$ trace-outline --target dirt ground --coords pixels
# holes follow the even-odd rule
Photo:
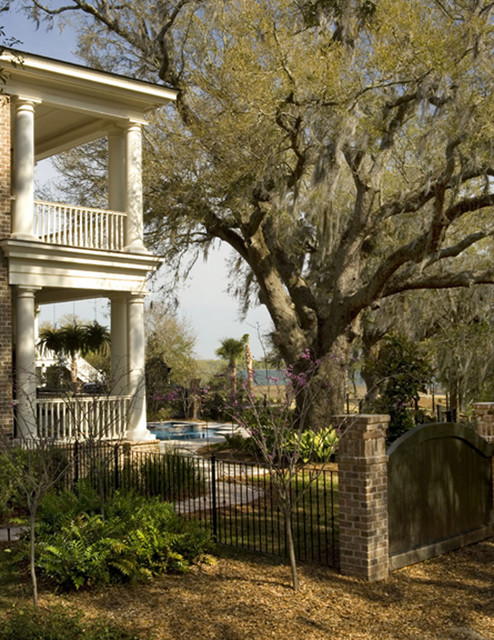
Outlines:
[[[82,592],[66,596],[42,595],[42,603],[62,602],[80,607],[92,615],[105,615],[116,622],[157,640],[204,639],[227,640],[262,640],[272,638],[285,640],[494,640],[494,538],[420,564],[394,572],[386,581],[370,584],[357,579],[342,576],[332,570],[304,565],[300,567],[300,590],[295,594],[290,587],[288,567],[275,559],[221,549],[221,556],[215,564],[195,567],[184,576],[166,576],[147,585],[108,588],[94,592]]]

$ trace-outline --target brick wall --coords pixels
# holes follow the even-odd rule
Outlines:
[[[12,433],[12,320],[11,312],[12,306],[11,290],[8,284],[8,262],[0,250],[0,435],[10,437]],[[10,127],[10,104],[7,96],[0,95],[0,239],[9,237],[11,229],[11,158]]]
[[[344,432],[340,440],[338,460],[339,499],[340,559],[340,569],[343,574],[356,576],[372,581],[387,578],[389,571],[387,472],[387,459],[385,441],[389,417],[385,415],[359,415],[343,417]],[[336,421],[340,424],[342,420],[340,416]]]

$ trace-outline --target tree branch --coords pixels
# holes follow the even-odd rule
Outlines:
[[[494,284],[494,270],[488,270],[481,272],[476,272],[468,270],[455,274],[435,275],[416,279],[403,284],[394,286],[390,282],[383,290],[382,297],[388,297],[404,291],[409,291],[423,289],[446,289],[468,287],[479,284]]]

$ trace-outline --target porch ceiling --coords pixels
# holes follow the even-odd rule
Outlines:
[[[35,124],[35,160],[38,161],[87,142],[103,137],[112,125],[112,120],[91,117],[84,113],[62,109],[50,104],[42,103],[36,107]]]
[[[164,105],[176,98],[177,93],[174,89],[43,57],[7,49],[0,56],[1,65],[6,81],[1,90],[6,94],[32,100],[37,103],[35,110],[35,157],[39,160],[105,135],[113,127],[126,124],[129,120],[145,123],[147,112]]]

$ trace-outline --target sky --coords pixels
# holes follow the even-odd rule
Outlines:
[[[215,251],[211,252],[207,262],[199,258],[187,281],[178,292],[179,307],[177,312],[179,316],[187,321],[196,337],[196,355],[200,358],[208,359],[215,358],[215,352],[223,338],[239,338],[247,332],[250,336],[250,344],[254,358],[263,358],[264,350],[259,338],[270,331],[271,322],[265,307],[259,307],[250,311],[244,321],[240,321],[238,301],[226,293],[228,281],[226,263],[231,251],[227,248],[219,248]],[[15,46],[21,50],[70,62],[84,63],[75,56],[76,41],[73,31],[67,25],[62,32],[57,26],[47,32],[41,25],[39,29],[22,14],[11,11],[0,13],[0,24],[4,29],[6,37],[14,37],[21,42]],[[109,323],[108,305],[106,300],[100,300],[42,306],[39,318],[40,322],[57,322],[63,315],[74,314],[84,320],[96,320],[103,324]],[[37,168],[37,181],[40,186],[55,175],[49,161],[43,161]],[[156,292],[150,296],[154,299],[160,299],[155,286]]]

